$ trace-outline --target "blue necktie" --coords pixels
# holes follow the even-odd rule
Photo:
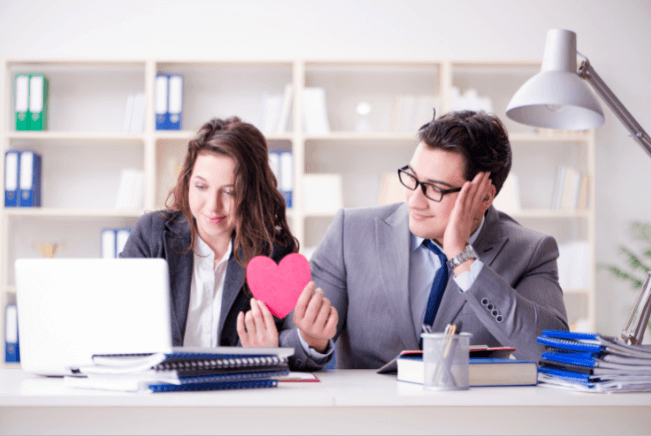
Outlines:
[[[438,256],[441,263],[441,267],[437,271],[434,278],[427,304],[427,308],[425,314],[423,324],[432,325],[437,311],[440,304],[447,284],[448,278],[447,257],[432,241],[428,239],[424,241],[426,247]]]

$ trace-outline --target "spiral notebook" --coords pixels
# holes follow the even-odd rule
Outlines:
[[[71,387],[136,392],[146,391],[157,392],[234,389],[272,387],[277,385],[278,379],[289,374],[287,358],[293,353],[292,349],[285,348],[247,349],[236,347],[218,347],[210,353],[158,353],[135,355],[93,355],[94,364],[72,369],[75,376],[66,376],[65,384]]]

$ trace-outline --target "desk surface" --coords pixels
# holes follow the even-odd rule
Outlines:
[[[292,433],[303,434],[308,431],[331,433],[454,433],[461,432],[502,433],[648,433],[651,429],[651,394],[593,394],[541,387],[472,388],[468,391],[452,392],[426,392],[421,385],[397,382],[394,376],[377,374],[370,370],[341,370],[318,372],[319,383],[284,382],[277,388],[253,390],[138,394],[66,388],[61,379],[31,376],[18,369],[0,370],[0,433],[92,433],[91,424],[103,419],[100,433],[127,432],[203,432]],[[38,420],[48,422],[35,427]],[[113,421],[121,424],[110,426]]]

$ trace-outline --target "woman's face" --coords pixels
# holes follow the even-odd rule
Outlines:
[[[235,181],[234,174],[235,162],[231,157],[209,153],[199,154],[196,160],[191,175],[189,187],[189,204],[191,212],[196,221],[199,235],[202,239],[210,245],[219,241],[223,242],[223,238],[230,239],[232,232],[236,225],[235,214],[236,206],[234,188]]]

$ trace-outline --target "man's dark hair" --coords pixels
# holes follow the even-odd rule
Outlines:
[[[478,172],[490,172],[490,178],[498,194],[510,170],[512,161],[512,153],[506,129],[502,122],[494,115],[483,112],[465,111],[447,113],[437,119],[434,112],[433,120],[422,126],[419,130],[419,138],[429,149],[439,149],[460,154],[464,157],[465,164],[464,179],[471,182]]]

